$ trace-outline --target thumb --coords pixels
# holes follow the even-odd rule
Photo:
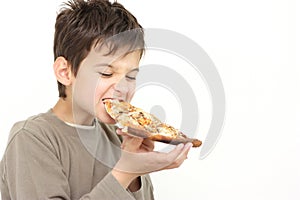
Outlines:
[[[141,144],[142,146],[143,138],[135,137],[128,135],[124,135],[126,134],[122,135],[123,139],[123,141],[121,145],[121,148],[126,151],[131,152],[137,152],[140,148]]]

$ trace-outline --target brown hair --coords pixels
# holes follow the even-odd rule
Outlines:
[[[64,4],[65,6],[58,15],[56,19],[54,42],[54,59],[60,56],[63,56],[71,66],[72,71],[76,77],[81,62],[86,58],[93,45],[95,46],[100,43],[102,46],[106,39],[108,39],[110,44],[109,45],[110,50],[108,54],[114,53],[120,47],[126,46],[130,49],[140,49],[142,56],[144,49],[144,34],[141,26],[133,15],[118,2],[111,3],[107,0],[73,0]],[[58,83],[59,97],[66,98],[65,86],[59,82]],[[109,38],[118,34],[120,35],[128,30],[134,30],[129,34],[123,34],[122,38],[118,37],[111,40]]]

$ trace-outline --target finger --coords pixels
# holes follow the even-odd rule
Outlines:
[[[146,138],[147,139],[144,139],[142,143],[142,147],[147,151],[153,151],[154,147],[154,141],[151,140]],[[129,138],[134,136],[130,136],[128,133],[124,132],[119,128],[117,128],[116,131],[117,134],[122,136],[123,140],[127,140]],[[121,147],[123,150],[125,145],[123,144],[122,144]],[[134,138],[136,138],[135,136]]]
[[[143,140],[142,138],[134,137],[127,135],[123,135],[122,138],[123,136],[123,141],[121,145],[121,147],[123,150],[131,152],[135,152],[139,151],[140,147],[142,144]]]
[[[168,153],[151,151],[151,152],[138,153],[125,151],[122,151],[122,155],[119,161],[115,167],[116,168],[120,170],[132,173],[138,173],[143,174],[161,170],[163,169],[167,169],[166,167],[171,165],[173,162],[173,165],[175,161],[181,154],[183,152],[184,146],[183,144],[178,144],[173,150]],[[128,137],[128,142],[129,142],[130,139]],[[175,166],[174,166],[170,168],[175,168]],[[134,165],[132,164],[135,163]]]
[[[182,152],[177,159],[182,158],[186,159],[188,154],[190,150],[193,145],[192,143],[186,143],[182,151]]]
[[[152,171],[155,171],[160,170],[173,163],[180,154],[184,146],[183,144],[179,144],[171,151],[169,153],[152,151],[148,152],[141,153],[135,154],[127,154],[125,155],[129,155],[133,158],[134,157],[138,157],[143,156],[141,157],[145,160],[148,160],[148,167],[152,169]]]
[[[118,135],[123,135],[121,136],[125,135],[129,135],[125,132],[123,132],[119,127],[118,129],[117,127],[116,132]]]
[[[126,142],[127,144],[132,137],[124,134],[123,136],[122,134],[122,146],[126,145]]]
[[[191,143],[187,143],[182,150],[182,151],[179,155],[174,161],[174,162],[170,164],[170,165],[166,167],[166,169],[170,169],[177,168],[182,165],[183,162],[187,159],[187,155],[188,155],[190,148],[191,150],[192,145]]]
[[[173,163],[180,154],[182,151],[184,147],[184,144],[178,144],[173,150],[168,153],[161,153],[161,156],[158,157],[158,161],[161,166],[162,164],[162,168],[163,168],[167,166],[168,166]]]
[[[144,148],[148,151],[152,151],[154,148],[154,141],[153,141],[149,139],[144,139],[142,145],[143,143],[143,148]]]

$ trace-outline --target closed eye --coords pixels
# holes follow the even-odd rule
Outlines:
[[[136,77],[132,77],[127,75],[125,77],[131,80],[136,80]]]
[[[103,77],[110,77],[114,74],[110,73],[103,73],[99,72],[99,74]]]
[[[138,76],[139,69],[137,68],[135,69],[134,69],[128,73],[127,74],[125,77],[130,80],[136,80],[137,74]]]

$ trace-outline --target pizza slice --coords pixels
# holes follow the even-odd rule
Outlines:
[[[189,138],[180,131],[171,126],[161,122],[158,118],[151,114],[146,112],[139,108],[135,107],[129,103],[124,101],[120,101],[116,99],[107,98],[103,100],[107,113],[115,120],[119,127],[123,128],[123,132],[136,136],[144,138],[148,138],[152,140],[170,144],[175,144],[192,142],[193,147],[199,147],[202,143],[199,139]]]

